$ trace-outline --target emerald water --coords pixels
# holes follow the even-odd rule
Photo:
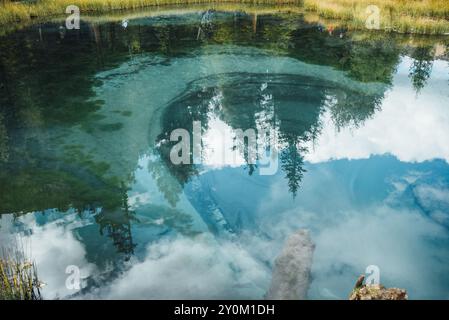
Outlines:
[[[243,12],[195,11],[182,14],[166,14],[121,20],[82,21],[80,30],[66,30],[56,21],[24,28],[0,37],[0,246],[8,246],[18,238],[37,265],[45,298],[184,298],[263,298],[270,287],[274,263],[288,237],[299,229],[308,229],[315,245],[308,299],[347,299],[358,276],[370,265],[378,266],[382,285],[407,289],[410,299],[449,299],[449,37],[428,37],[345,30],[310,21],[300,14],[247,14]],[[260,175],[262,165],[249,163],[247,153],[232,149],[233,162],[223,156],[221,134],[266,126],[275,133],[280,147],[278,169],[273,175]],[[194,121],[200,122],[203,140],[203,162],[177,165],[170,162],[171,132],[180,127],[191,133]],[[81,290],[66,286],[68,265],[80,268]]]

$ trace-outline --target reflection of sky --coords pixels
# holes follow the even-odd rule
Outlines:
[[[230,126],[223,121],[217,118],[213,118],[208,122],[209,126],[208,130],[202,135],[202,141],[204,145],[202,153],[202,163],[210,167],[217,168],[225,166],[230,166],[237,167],[245,164],[245,160],[242,155],[238,150],[233,148],[235,144],[234,140],[235,134]]]
[[[147,247],[147,254],[143,262],[137,262],[123,275],[112,282],[110,286],[105,288],[102,293],[105,298],[124,299],[182,299],[187,297],[191,299],[248,298],[263,298],[270,276],[267,268],[237,244],[232,242],[225,242],[217,243],[215,239],[208,235],[191,238],[179,238],[169,241],[161,241]]]
[[[4,215],[0,221],[0,225],[2,230],[6,228],[13,230],[13,225],[21,230],[20,243],[22,243],[26,253],[34,259],[38,267],[38,275],[40,280],[46,284],[41,293],[45,299],[63,298],[75,292],[66,287],[66,280],[69,275],[65,273],[68,265],[75,265],[79,267],[82,286],[87,278],[97,271],[96,265],[87,261],[85,245],[80,240],[77,234],[77,230],[87,227],[91,222],[88,220],[80,220],[74,211],[65,213],[61,216],[57,211],[49,210],[44,213],[32,213],[21,217],[16,220],[13,219],[12,215]],[[0,239],[8,237],[6,233],[0,233]]]
[[[285,239],[299,228],[309,228],[316,246],[310,298],[346,298],[359,274],[370,264],[380,266],[382,284],[406,288],[411,298],[449,298],[449,169],[447,162],[449,158],[449,125],[447,63],[436,61],[427,87],[417,97],[411,86],[408,74],[410,60],[405,58],[398,69],[393,88],[386,95],[381,110],[359,128],[343,128],[338,133],[327,113],[322,114],[323,129],[306,156],[306,172],[296,199],[291,198],[283,172],[273,176],[250,175],[240,168],[216,167],[194,178],[185,186],[173,208],[158,183],[160,177],[168,177],[168,190],[182,189],[156,157],[142,156],[134,173],[135,181],[129,193],[129,203],[137,218],[132,224],[133,239],[138,245],[131,260],[121,264],[110,239],[100,235],[93,219],[81,219],[73,212],[65,213],[27,214],[14,221],[10,215],[2,215],[0,236],[4,237],[10,229],[18,228],[31,245],[32,256],[37,262],[41,279],[48,284],[43,293],[48,298],[69,296],[72,292],[65,287],[65,267],[72,264],[80,267],[85,283],[94,282],[93,288],[82,293],[89,297],[118,298],[262,298],[269,285],[271,266]],[[205,134],[206,143],[216,144],[216,136],[211,130]],[[209,124],[230,131],[224,121]],[[221,154],[208,154],[207,158],[213,162],[214,157],[222,158]],[[114,274],[110,268],[118,268]]]
[[[241,231],[239,238],[225,236],[216,238],[199,226],[200,235],[165,235],[163,223],[160,230],[153,228],[159,223],[152,218],[152,209],[145,206],[145,197],[136,207],[138,222],[133,225],[133,235],[139,246],[135,256],[120,267],[122,271],[108,277],[113,261],[119,257],[109,241],[100,235],[90,220],[81,220],[73,213],[60,215],[55,212],[50,217],[39,214],[26,215],[13,222],[10,215],[2,217],[2,231],[14,224],[28,237],[26,242],[32,244],[32,253],[38,265],[40,277],[48,284],[44,291],[46,298],[61,297],[74,293],[65,288],[65,267],[70,264],[80,266],[83,277],[102,285],[100,289],[94,289],[82,294],[87,297],[120,298],[262,298],[270,283],[270,266],[287,236],[300,228],[310,228],[316,247],[313,266],[313,280],[310,291],[310,298],[345,298],[358,275],[369,265],[374,264],[380,266],[382,282],[386,285],[407,288],[411,298],[449,298],[449,279],[446,274],[449,261],[449,235],[446,223],[432,216],[432,212],[440,210],[447,215],[449,206],[449,166],[443,162],[435,161],[418,164],[407,164],[392,157],[381,156],[363,160],[343,160],[317,164],[308,164],[302,187],[295,200],[286,191],[286,182],[282,175],[250,177],[238,167],[206,172],[184,190],[194,208],[191,214],[195,218],[195,209],[206,215],[217,206],[232,228]],[[145,173],[136,177],[138,185],[149,180]],[[213,189],[204,188],[213,182]],[[236,219],[236,213],[246,219]]]
[[[440,201],[439,208],[446,208],[444,215],[447,220],[449,202],[448,181],[441,180],[441,176],[449,177],[449,166],[442,162],[427,162],[420,165],[400,162],[393,157],[381,156],[365,160],[335,161],[322,164],[309,164],[298,196],[295,200],[288,194],[286,182],[281,173],[273,177],[254,177],[249,181],[245,173],[232,168],[212,172],[199,177],[203,185],[214,185],[213,195],[197,193],[191,193],[192,202],[208,215],[201,199],[213,196],[214,202],[234,229],[245,228],[240,243],[259,260],[271,261],[279,251],[279,246],[285,238],[299,228],[311,229],[316,248],[313,267],[313,280],[310,294],[312,298],[344,298],[351,289],[357,276],[362,273],[368,265],[374,264],[380,266],[382,282],[388,286],[397,286],[407,288],[411,298],[424,298],[449,297],[449,278],[446,274],[449,261],[449,234],[446,225],[431,215],[436,198]],[[445,194],[428,195],[432,200],[420,197],[420,189],[428,185],[446,184]]]
[[[209,171],[190,183],[185,190],[190,200],[208,223],[217,224],[224,219],[227,223],[226,229],[241,231],[240,243],[260,261],[272,261],[279,250],[279,243],[298,228],[310,228],[316,245],[312,286],[310,292],[311,298],[346,298],[359,274],[369,265],[374,264],[380,266],[382,282],[386,285],[407,288],[411,298],[449,298],[449,279],[447,275],[449,259],[449,170],[449,146],[446,141],[449,136],[449,102],[447,76],[448,67],[446,62],[436,61],[426,87],[417,95],[410,84],[408,75],[411,59],[404,58],[394,79],[394,87],[386,95],[380,111],[358,128],[342,128],[339,132],[326,112],[322,115],[323,129],[306,156],[308,170],[301,184],[302,188],[296,199],[292,199],[282,172],[275,177],[249,176],[242,170],[227,168]],[[220,218],[212,218],[217,211]]]
[[[343,128],[338,133],[328,113],[324,115],[322,132],[315,144],[315,149],[306,156],[307,160],[314,163],[336,159],[356,159],[367,158],[373,154],[392,154],[402,161],[423,161],[438,158],[449,161],[449,146],[447,142],[449,135],[449,84],[447,80],[449,71],[447,62],[435,61],[432,75],[426,87],[417,95],[411,86],[408,75],[411,59],[404,58],[394,79],[394,89],[389,91],[383,101],[381,112],[377,112],[372,119],[367,120],[360,128]]]

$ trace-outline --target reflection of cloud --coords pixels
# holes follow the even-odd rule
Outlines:
[[[203,135],[202,140],[204,144],[203,151],[203,157],[202,162],[206,165],[216,168],[227,166],[235,167],[245,164],[245,160],[237,149],[233,148],[235,144],[234,138],[235,134],[230,126],[216,117],[212,118],[208,123],[209,128]]]
[[[29,214],[19,218],[25,229],[29,234],[22,237],[25,248],[29,248],[31,258],[36,262],[39,279],[46,284],[42,291],[43,297],[46,299],[63,298],[76,293],[76,290],[70,290],[66,288],[66,280],[69,275],[65,273],[67,266],[74,265],[79,267],[81,278],[86,278],[93,273],[95,266],[87,262],[85,257],[86,253],[85,249],[79,240],[76,239],[74,234],[73,229],[82,225],[82,221],[76,220],[76,214],[68,214],[64,218],[48,223],[43,226],[37,224],[35,214]]]
[[[430,217],[439,223],[449,227],[449,190],[443,186],[435,186],[425,184],[419,185],[414,188],[414,193],[420,205],[426,212]]]
[[[150,192],[140,192],[142,193],[137,193],[131,196],[129,196],[128,200],[128,204],[131,210],[134,210],[140,206],[148,204],[150,204],[152,199]]]
[[[163,241],[149,246],[145,260],[135,264],[124,275],[113,282],[105,294],[105,298],[134,299],[155,299],[174,298],[183,299],[208,298],[212,299],[221,298],[262,298],[268,285],[270,276],[265,267],[258,263],[244,250],[237,245],[230,242],[217,243],[211,237],[202,235],[192,239],[188,238],[178,238],[172,241]]]
[[[395,170],[394,176],[381,170],[376,171],[381,181],[391,181],[391,184],[375,185],[366,174],[360,172],[349,176],[341,175],[346,171],[345,167],[328,164],[315,164],[308,167],[308,172],[312,174],[295,201],[289,199],[282,186],[282,181],[272,184],[270,195],[264,197],[258,206],[258,221],[264,231],[274,239],[278,239],[298,228],[306,228],[311,230],[312,239],[316,246],[313,259],[312,272],[312,281],[308,296],[312,299],[334,298],[347,299],[358,276],[364,272],[368,265],[377,265],[380,269],[380,280],[384,285],[406,288],[411,299],[441,298],[449,298],[449,279],[447,275],[449,263],[449,234],[447,228],[430,213],[430,219],[415,202],[415,197],[421,200],[421,205],[434,211],[447,212],[448,206],[449,192],[446,181],[439,183],[441,171],[436,171],[431,174],[415,171],[420,165],[410,165],[410,171],[404,170],[402,177],[395,176],[401,170]],[[376,157],[368,160],[355,161],[349,168],[357,168],[358,162],[369,163],[376,169]],[[360,189],[355,195],[349,186],[362,189],[366,184],[366,194]],[[375,195],[386,188],[390,191],[380,198]],[[417,196],[418,191],[426,195],[423,199]],[[409,187],[411,183],[414,187],[414,191]],[[429,185],[435,186],[430,190]]]
[[[432,244],[432,239],[447,240],[447,235],[444,229],[422,216],[417,211],[399,210],[384,206],[379,206],[363,212],[347,212],[340,222],[323,229],[314,239],[317,244],[313,270],[315,280],[312,284],[314,297],[330,297],[326,293],[350,292],[358,275],[364,273],[366,267],[373,264],[380,267],[380,281],[387,286],[403,287],[407,289],[411,298],[433,298],[449,296],[448,284],[446,275],[449,258],[449,254],[447,250]],[[344,295],[338,298],[346,298]]]
[[[449,204],[449,190],[444,188],[438,188],[428,185],[421,185],[416,188],[416,191],[424,203],[431,205],[432,203],[436,203],[441,202],[447,204],[445,205]]]
[[[330,113],[325,113],[323,117],[323,127],[321,135],[315,143],[315,150],[306,156],[306,160],[314,163],[326,161],[333,159],[356,159],[367,158],[373,154],[381,154],[390,153],[396,156],[399,160],[411,162],[416,161],[423,161],[438,158],[444,159],[449,163],[449,145],[447,141],[449,134],[449,99],[447,95],[447,83],[437,71],[429,81],[428,85],[417,98],[408,81],[407,75],[403,70],[407,70],[406,66],[411,62],[406,60],[400,65],[400,71],[395,79],[395,89],[387,94],[380,111],[375,114],[373,118],[368,120],[359,128],[354,129],[348,128],[343,128],[338,132],[330,117]],[[441,62],[435,62],[435,69],[440,70],[447,66]]]

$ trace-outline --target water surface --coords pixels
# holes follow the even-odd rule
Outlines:
[[[56,22],[29,27],[0,37],[0,237],[2,245],[13,243],[13,238],[20,237],[36,261],[40,278],[47,284],[42,293],[49,298],[263,298],[270,285],[273,264],[286,239],[298,229],[309,229],[315,246],[309,299],[346,299],[359,275],[370,265],[378,265],[383,285],[406,288],[411,299],[449,299],[449,62],[448,39],[350,31],[311,21],[299,14],[271,14],[255,15],[238,12],[201,12],[143,17],[124,22],[82,22],[80,30],[65,30]],[[246,153],[232,150],[233,162],[223,156],[223,135],[250,128],[268,128],[274,132],[280,149],[278,171],[273,175],[260,175],[262,164],[250,164]],[[202,164],[174,165],[170,160],[170,133],[180,127],[191,133],[194,120],[202,122],[203,158]],[[79,266],[83,280],[79,291],[66,288],[68,265]]]

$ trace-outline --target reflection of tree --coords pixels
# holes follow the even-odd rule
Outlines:
[[[434,48],[430,46],[428,47],[419,47],[414,50],[411,56],[414,60],[411,67],[410,66],[409,76],[412,80],[412,84],[417,94],[424,88],[431,74],[432,69],[433,65],[434,54],[433,52]]]
[[[321,129],[320,116],[325,107],[326,95],[329,84],[321,80],[309,77],[303,77],[299,76],[290,78],[290,84],[284,79],[281,80],[279,85],[273,87],[272,91],[275,103],[274,107],[277,124],[277,129],[279,133],[279,140],[283,148],[280,153],[280,159],[281,167],[285,174],[290,191],[294,197],[296,196],[305,171],[304,166],[303,155],[308,151],[305,145],[310,141],[314,141],[317,137]]]
[[[300,186],[300,183],[306,170],[303,168],[304,164],[302,153],[307,150],[302,149],[298,150],[297,144],[290,144],[287,148],[282,151],[280,155],[281,168],[285,172],[288,183],[289,189],[293,196],[295,197]]]
[[[0,113],[0,162],[5,162],[8,158],[8,138],[6,128],[4,124],[3,125],[3,120],[4,118],[2,113]]]
[[[383,98],[383,93],[369,95],[357,92],[342,92],[338,90],[329,92],[335,98],[335,101],[329,101],[328,103],[332,119],[338,130],[345,127],[350,126],[359,127],[368,119],[374,115],[380,108]]]
[[[19,163],[30,172],[45,168],[51,170],[72,164],[73,159],[56,159],[57,165],[49,165],[47,159],[56,157],[47,146],[53,128],[58,125],[63,127],[83,124],[104,102],[91,99],[95,96],[94,87],[100,83],[94,76],[99,71],[112,68],[128,60],[131,53],[153,53],[167,57],[190,55],[202,46],[213,43],[217,44],[252,46],[269,50],[277,55],[285,55],[308,63],[328,66],[347,71],[352,78],[366,82],[373,81],[389,83],[398,60],[400,49],[395,38],[388,37],[361,39],[359,34],[347,34],[342,39],[321,31],[314,23],[307,23],[300,17],[289,15],[258,15],[256,31],[251,16],[242,13],[226,14],[216,12],[209,34],[201,41],[197,41],[198,17],[187,16],[179,18],[163,18],[150,21],[146,18],[129,25],[125,30],[116,23],[97,24],[90,27],[83,24],[78,32],[67,32],[62,40],[54,29],[54,25],[42,26],[40,33],[33,28],[0,38],[0,112],[4,112],[3,129],[0,123],[0,158],[8,158],[10,165]],[[234,128],[252,128],[257,120],[255,114],[265,110],[259,105],[260,96],[253,94],[261,83],[261,77],[254,82],[256,88],[249,83],[255,79],[242,78],[234,90],[228,85],[223,99],[223,109],[215,114]],[[317,128],[315,111],[298,112],[293,105],[285,105],[289,92],[300,89],[290,87],[282,93],[279,85],[272,94],[277,100],[272,111],[277,121],[271,127],[280,129],[280,134],[286,136],[288,131],[298,138],[287,144],[287,150],[294,144],[299,145],[315,135],[310,133]],[[207,127],[207,105],[201,105],[202,101],[208,102],[221,86],[209,83],[184,101],[192,106],[190,110],[183,105],[169,107],[163,125],[165,133],[161,134],[159,141],[167,141],[169,132],[174,128],[185,128],[190,131],[193,119],[200,121]],[[152,172],[158,184],[173,206],[178,200],[178,193],[191,176],[198,174],[195,165],[173,166],[168,158],[171,145],[162,143],[157,151],[162,160],[163,166],[153,165]],[[339,127],[353,123],[359,123],[374,113],[381,97],[362,96],[351,93],[346,98],[330,92],[337,97],[338,103],[332,106],[333,118]],[[88,203],[93,200],[70,187],[71,197],[63,197],[66,206],[76,200]],[[423,83],[426,68],[425,62],[417,70],[416,83]],[[29,204],[29,208],[40,207],[48,197],[32,196],[35,205]],[[167,169],[181,183],[177,185],[165,179]],[[17,180],[4,178],[6,189]],[[248,109],[244,106],[250,98],[255,104]],[[83,172],[89,168],[75,171],[83,180]],[[107,196],[97,196],[102,202],[107,200]],[[250,174],[255,169],[253,165],[248,165]],[[311,99],[315,107],[321,103]],[[9,148],[5,147],[7,135]],[[58,177],[53,172],[47,176]]]
[[[381,82],[391,84],[392,77],[400,60],[401,48],[396,41],[388,37],[377,38],[361,38],[357,33],[352,40],[350,33],[346,35],[342,38],[334,36],[330,36],[327,32],[322,32],[320,27],[313,27],[306,25],[299,26],[293,33],[291,40],[291,47],[288,51],[288,54],[305,62],[320,65],[325,65],[334,67],[340,70],[348,71],[350,77],[363,82]]]
[[[352,43],[348,62],[350,75],[356,79],[363,82],[383,82],[391,85],[393,75],[400,60],[400,49],[396,43],[396,42],[391,39],[383,39],[381,40],[373,40],[357,41]]]
[[[319,132],[319,126],[318,119],[324,105],[326,93],[326,85],[313,78],[287,75],[276,75],[242,74],[238,73],[203,79],[197,83],[193,83],[187,92],[174,101],[166,110],[163,123],[164,134],[159,137],[158,141],[160,156],[171,174],[183,184],[196,172],[194,165],[173,165],[168,157],[173,143],[168,141],[169,133],[175,128],[183,128],[191,132],[192,122],[200,120],[204,129],[208,128],[209,119],[218,117],[235,130],[257,129],[263,126],[265,130],[278,133],[279,142],[284,149],[281,153],[281,168],[285,171],[291,193],[295,195],[297,191],[304,172],[303,165],[303,155],[307,151],[302,145],[315,138]],[[253,173],[256,167],[249,157],[255,152],[246,140],[236,142],[235,147],[241,154],[246,163],[249,175]],[[219,105],[211,108],[211,101],[216,101],[216,93],[220,91]],[[213,83],[220,83],[220,89],[204,86],[204,82]]]
[[[163,133],[158,139],[158,151],[166,169],[180,182],[181,186],[197,173],[196,165],[173,165],[169,158],[170,150],[175,143],[168,140],[172,129],[183,128],[191,133],[193,121],[200,121],[205,131],[211,118],[219,118],[235,130],[239,129],[243,131],[262,127],[277,133],[277,138],[281,148],[280,156],[281,168],[285,173],[291,193],[296,196],[305,170],[303,157],[307,151],[306,146],[310,141],[315,141],[320,132],[321,125],[319,118],[324,109],[329,108],[333,120],[338,129],[350,125],[358,126],[375,113],[378,109],[383,98],[383,92],[371,94],[353,90],[335,83],[311,77],[287,75],[266,75],[239,73],[233,73],[205,78],[191,84],[185,93],[176,99],[167,107],[163,117]],[[245,160],[250,176],[257,167],[249,161],[250,147],[246,141],[238,141],[235,146]],[[172,184],[167,183],[168,179],[162,174],[156,174],[158,183],[168,199],[172,198],[173,188],[169,188]],[[216,87],[210,85],[215,83]]]
[[[296,19],[290,19],[286,17],[282,19],[278,17],[260,17],[258,23],[257,22],[258,28],[255,35],[257,40],[263,42],[264,46],[278,52],[288,52],[288,50],[294,47],[293,38],[294,31],[298,29],[298,24]]]
[[[131,226],[131,222],[136,220],[135,216],[135,212],[129,209],[128,200],[128,196],[126,191],[123,187],[123,199],[122,208],[109,211],[110,210],[104,210],[95,216],[95,220],[100,227],[100,233],[102,236],[105,232],[113,241],[113,243],[119,253],[123,253],[128,260],[133,253],[136,245],[133,240]]]
[[[213,25],[212,20],[214,12],[214,10],[208,10],[204,12],[203,11],[201,18],[200,24],[198,28],[198,31],[196,39],[199,40],[200,38],[205,39],[203,38],[208,38],[212,35],[213,31]]]
[[[166,161],[162,161],[157,155],[157,161],[151,161],[148,166],[148,170],[151,172],[152,176],[155,180],[160,192],[162,192],[164,196],[171,206],[174,208],[179,200],[179,195],[182,191],[182,187],[178,180],[175,179],[167,173],[168,169],[165,165]],[[159,149],[159,152],[162,154],[167,151],[165,149]]]
[[[41,211],[51,208],[56,208],[63,212],[70,208],[74,208],[81,212],[92,207],[102,206],[106,211],[120,206],[121,190],[110,184],[106,184],[93,174],[89,172],[73,171],[72,168],[64,168],[60,163],[52,164],[47,162],[47,166],[56,167],[52,169],[40,169],[37,165],[30,168],[15,168],[8,166],[4,167],[0,167],[0,214],[5,213]]]
[[[162,161],[163,165],[156,164],[151,164],[149,168],[156,179],[157,184],[167,200],[174,206],[179,198],[174,192],[180,192],[183,186],[189,181],[190,177],[197,175],[198,171],[197,167],[193,163],[178,165],[173,164],[170,158],[170,151],[179,141],[170,141],[170,136],[174,129],[184,129],[190,132],[190,137],[192,137],[192,126],[194,121],[198,121],[201,123],[203,132],[208,129],[208,120],[210,108],[210,102],[218,92],[213,88],[201,88],[201,91],[190,92],[188,91],[183,95],[174,100],[166,109],[162,118],[163,133],[160,134],[157,139],[157,147],[154,149]],[[179,186],[172,182],[171,177],[164,174],[166,169],[177,181]],[[193,141],[190,141],[190,157],[193,152]]]

